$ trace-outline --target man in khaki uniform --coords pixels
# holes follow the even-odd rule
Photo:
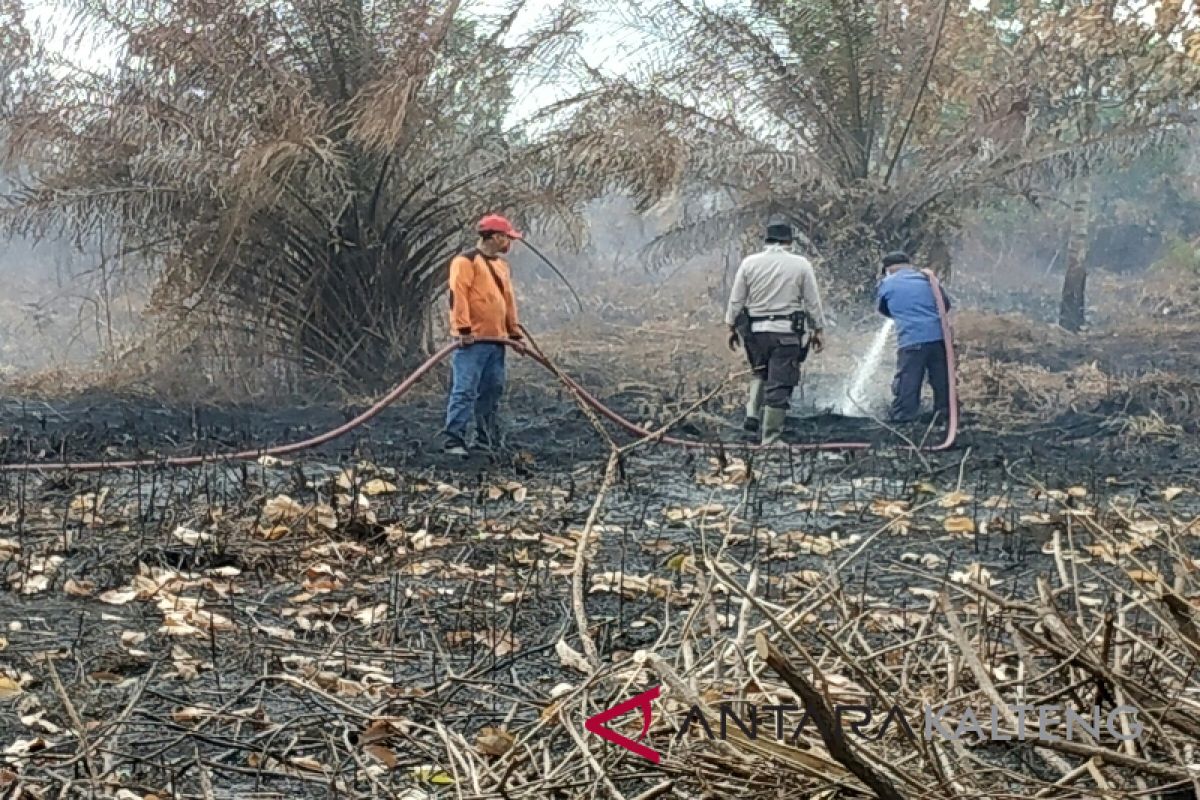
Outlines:
[[[816,353],[823,349],[822,335],[825,323],[819,290],[812,265],[808,260],[790,250],[794,238],[791,226],[784,224],[772,224],[767,228],[765,249],[746,258],[739,266],[728,303],[725,322],[730,328],[730,348],[734,348],[740,339],[754,373],[746,406],[745,429],[752,432],[761,429],[761,442],[766,445],[778,441],[782,433],[793,390],[799,382],[801,364],[810,345]],[[813,330],[807,343],[803,341],[805,316],[812,320]]]

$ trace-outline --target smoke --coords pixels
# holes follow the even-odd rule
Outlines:
[[[103,263],[96,248],[77,249],[71,242],[57,238],[38,242],[16,236],[0,240],[0,277],[5,289],[0,295],[0,370],[7,373],[52,367],[61,368],[91,364],[139,329],[146,291],[134,286],[134,276],[115,273],[110,263]]]

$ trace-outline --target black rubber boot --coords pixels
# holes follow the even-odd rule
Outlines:
[[[468,451],[462,439],[453,435],[447,434],[444,438],[442,452],[447,455],[464,456],[468,456]]]
[[[498,415],[491,415],[480,420],[477,425],[475,441],[471,448],[492,452],[502,452],[505,448],[505,443]]]

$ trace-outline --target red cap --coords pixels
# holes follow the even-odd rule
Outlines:
[[[519,240],[523,238],[521,233],[515,229],[509,220],[502,216],[498,215],[489,215],[482,218],[479,222],[477,228],[479,233],[501,233],[506,235],[511,238]]]

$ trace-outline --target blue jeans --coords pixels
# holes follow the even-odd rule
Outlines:
[[[465,444],[468,426],[474,414],[477,430],[481,437],[493,437],[498,433],[497,410],[504,391],[506,378],[505,359],[505,346],[492,343],[476,343],[455,351],[452,360],[452,386],[447,407],[444,434],[456,444]]]

